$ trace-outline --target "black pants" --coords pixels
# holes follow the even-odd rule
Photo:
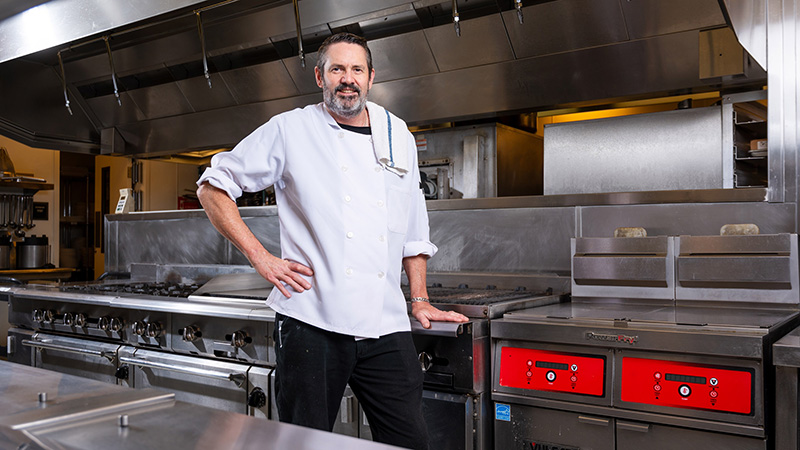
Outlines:
[[[374,441],[412,449],[428,450],[427,432],[421,409],[423,375],[419,365],[410,332],[395,333],[376,339],[368,339],[356,341],[353,337],[323,330],[277,313],[274,337],[277,359],[275,386],[279,421],[329,431],[333,430],[345,388],[348,383],[362,406],[370,425]]]

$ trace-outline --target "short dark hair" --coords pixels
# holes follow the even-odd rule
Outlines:
[[[328,46],[339,43],[348,43],[358,45],[364,49],[366,53],[368,73],[371,73],[373,69],[371,52],[368,46],[365,38],[351,33],[343,32],[328,37],[321,45],[318,50],[318,57],[316,67],[322,72],[324,72],[324,67],[327,62],[327,56]]]

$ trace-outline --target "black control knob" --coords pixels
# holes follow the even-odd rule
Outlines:
[[[88,321],[86,316],[85,315],[81,313],[76,313],[74,319],[74,325],[81,328],[85,328],[88,325]]]
[[[181,329],[179,331],[182,336],[182,339],[187,342],[192,342],[201,338],[203,334],[197,326],[192,325]]]
[[[129,369],[127,365],[121,365],[123,366],[118,367],[115,372],[115,377],[119,379],[128,379],[129,375]]]
[[[44,318],[44,311],[38,309],[34,309],[32,312],[31,316],[33,321],[36,322],[42,322]]]
[[[255,387],[248,396],[248,406],[255,408],[262,408],[266,405],[267,401],[267,396],[265,392],[259,387]]]
[[[97,328],[104,331],[108,331],[110,329],[110,325],[111,319],[109,316],[103,316],[98,319],[97,326]]]
[[[62,318],[64,325],[71,326],[74,324],[74,315],[68,312],[63,314]]]
[[[50,309],[43,312],[43,322],[48,323],[52,323],[55,319],[58,313],[54,310]]]
[[[226,339],[230,341],[232,346],[236,348],[241,348],[252,342],[252,338],[248,336],[245,331],[239,330],[230,335],[226,335]]]
[[[118,332],[121,331],[124,326],[124,323],[122,319],[118,318],[115,317],[110,320],[110,324],[109,326],[110,330],[114,332]]]
[[[145,322],[141,321],[135,321],[131,326],[131,330],[134,335],[140,336],[144,336],[144,335],[146,331],[147,324]]]
[[[419,363],[423,372],[427,372],[433,364],[433,356],[425,352],[421,352],[418,356]]]
[[[146,327],[146,336],[150,338],[157,338],[161,336],[162,332],[162,325],[158,322],[149,322]]]

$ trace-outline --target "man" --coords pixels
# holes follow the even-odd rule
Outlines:
[[[241,141],[231,152],[217,154],[199,181],[198,195],[213,225],[246,256],[257,272],[276,286],[266,301],[276,312],[276,396],[280,421],[327,430],[332,430],[345,387],[348,383],[363,406],[376,441],[414,449],[428,449],[426,428],[421,414],[422,374],[411,337],[405,299],[400,288],[401,267],[406,270],[412,299],[412,315],[427,329],[431,320],[468,321],[462,314],[441,311],[427,303],[426,262],[437,250],[429,240],[427,214],[419,185],[416,149],[412,136],[402,121],[366,98],[375,78],[371,55],[364,39],[346,32],[329,37],[319,49],[315,77],[323,92],[323,103],[279,114]],[[281,258],[268,253],[240,218],[234,199],[244,191],[257,191],[274,184],[280,222]]]

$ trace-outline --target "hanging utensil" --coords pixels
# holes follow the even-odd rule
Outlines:
[[[302,35],[299,10],[299,4],[298,0],[293,0],[295,18],[297,35],[298,45],[298,50],[299,56],[301,63],[301,67],[304,68],[306,67],[305,60],[304,50],[303,46]]]
[[[204,75],[207,81],[209,88],[212,88],[212,84],[208,67],[207,54],[204,34],[203,25],[201,17],[201,11],[197,10],[199,11],[195,11],[196,18],[199,36],[201,44],[202,58],[203,61]]]
[[[455,31],[458,37],[462,36],[461,35],[460,26],[460,16],[458,10],[457,0],[453,0],[452,5],[453,3],[453,21],[455,29]]]
[[[515,0],[515,8],[517,12],[518,19],[520,24],[524,24],[523,23],[522,0]]]
[[[33,228],[35,225],[33,222],[33,195],[29,195],[27,198],[28,203],[27,212],[27,219],[26,223],[25,228],[29,230]]]
[[[62,86],[65,101],[65,105],[70,115],[73,115],[70,105],[70,103],[67,91],[65,73],[64,67],[61,54],[61,50],[57,54],[58,59],[61,72]]]
[[[20,238],[25,236],[25,231],[23,230],[24,222],[24,198],[21,194],[17,199],[18,207],[17,215],[18,217],[17,228],[15,231],[15,235]]]
[[[111,71],[112,81],[114,89],[114,93],[118,103],[121,107],[121,99],[119,93],[115,71],[114,66],[112,54],[109,42],[109,37],[104,35],[103,39],[105,43],[109,60]]]

